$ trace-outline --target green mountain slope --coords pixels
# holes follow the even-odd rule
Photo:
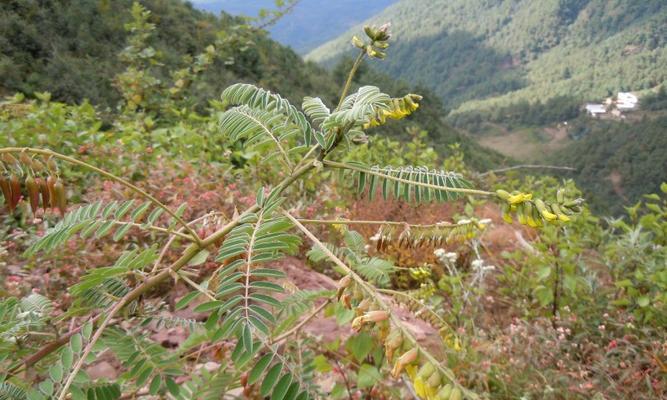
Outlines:
[[[627,122],[601,121],[590,124],[590,131],[584,138],[553,154],[549,161],[578,168],[576,172],[571,175],[581,187],[586,188],[587,201],[599,211],[619,215],[623,213],[623,205],[630,205],[640,200],[643,194],[658,192],[661,183],[667,181],[667,157],[665,153],[667,146],[667,135],[665,131],[667,124],[667,114],[656,118],[646,119],[636,122]]]
[[[41,2],[10,0],[0,3],[0,96],[20,92],[30,94],[39,91],[50,91],[54,100],[77,103],[87,99],[97,106],[114,110],[119,102],[119,95],[114,86],[115,76],[126,68],[117,55],[127,46],[128,33],[123,26],[131,20],[130,12],[132,0],[56,0]],[[209,100],[218,98],[223,89],[232,83],[241,81],[253,83],[282,94],[298,105],[305,95],[319,95],[330,105],[335,103],[345,77],[304,61],[293,51],[269,39],[264,31],[255,31],[250,41],[228,44],[219,50],[222,54],[194,85],[188,88],[187,96],[205,106]],[[152,13],[150,21],[156,25],[155,39],[150,42],[163,66],[161,79],[172,80],[170,72],[190,64],[183,58],[194,57],[215,40],[219,31],[230,28],[239,22],[223,13],[220,18],[193,8],[189,3],[178,0],[142,0],[142,4]],[[485,169],[498,164],[503,158],[497,153],[482,148],[441,121],[444,110],[437,96],[428,94],[418,113],[388,130],[378,129],[377,134],[401,138],[409,125],[429,131],[431,143],[440,150],[446,150],[448,143],[461,142],[473,167]],[[355,84],[380,84],[383,90],[395,96],[421,91],[380,74],[365,73]]]
[[[468,110],[482,110],[523,100],[532,102],[558,96],[567,96],[582,99],[595,99],[622,90],[639,90],[655,87],[667,79],[667,2],[660,0],[505,0],[438,0],[418,2],[403,0],[370,19],[367,23],[391,22],[395,38],[391,49],[392,57],[376,66],[391,75],[432,87],[455,113]],[[360,31],[357,27],[312,51],[306,58],[325,64],[331,64],[342,55],[354,50],[349,43],[350,33]]]
[[[114,87],[114,77],[125,68],[117,54],[127,45],[128,34],[123,25],[131,20],[130,11],[133,0],[56,0],[41,2],[11,0],[0,3],[0,93],[49,91],[57,101],[78,102],[87,99],[100,106],[116,107],[119,97]],[[299,56],[258,33],[253,39],[253,46],[237,43],[218,50],[222,53],[197,86],[190,88],[190,95],[203,102],[218,97],[223,88],[240,80],[249,80],[290,95],[298,99],[317,88],[320,93],[331,96],[336,92],[332,81],[319,79],[320,69],[311,64],[304,64]],[[152,12],[152,21],[156,26],[156,38],[150,43],[157,53],[165,74],[188,64],[183,57],[194,57],[215,41],[218,32],[236,23],[234,19],[224,15],[220,18],[193,8],[189,3],[178,0],[144,0],[140,2]]]

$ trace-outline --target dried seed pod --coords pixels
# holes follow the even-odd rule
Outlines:
[[[57,206],[55,193],[54,188],[55,183],[57,179],[53,176],[49,176],[46,180],[46,185],[48,190],[49,202],[49,206],[50,208],[54,208]]]
[[[369,298],[365,298],[356,306],[355,311],[358,316],[363,315],[366,311],[370,310],[370,308],[373,303],[373,301]]]
[[[34,171],[39,173],[47,171],[46,170],[46,168],[44,164],[37,159],[33,159],[31,160],[32,164],[32,168]]]
[[[386,338],[384,342],[385,352],[388,361],[391,361],[393,357],[394,351],[400,347],[403,343],[403,339],[401,331],[392,325],[389,335]]]
[[[66,211],[66,205],[67,201],[66,197],[65,188],[61,180],[57,179],[54,185],[55,202],[60,212],[61,216],[64,216]]]
[[[38,185],[40,192],[42,201],[42,205],[44,212],[48,211],[46,210],[51,207],[51,199],[46,180],[45,180],[41,178],[37,178],[36,181]]]
[[[47,160],[47,166],[48,170],[52,173],[57,173],[58,171],[57,163],[55,162],[54,158],[50,157]]]
[[[371,322],[375,323],[387,320],[389,317],[389,312],[382,310],[376,310],[374,311],[370,311],[361,316],[357,317],[353,320],[351,325],[354,330],[360,330],[364,323]]]
[[[11,176],[10,177],[10,183],[12,195],[12,205],[11,210],[14,210],[20,201],[22,197],[21,188],[21,183],[17,175],[13,175]]]
[[[27,190],[31,208],[33,214],[36,214],[39,207],[39,201],[40,191],[39,186],[35,179],[31,176],[27,176],[25,183]]]
[[[341,296],[340,300],[343,304],[345,308],[350,309],[352,308],[351,297],[348,293],[346,293]]]
[[[345,290],[352,282],[352,277],[349,275],[345,276],[339,280],[338,284],[337,295],[337,299],[340,301],[342,295]]]
[[[12,194],[11,187],[9,179],[5,176],[4,175],[0,175],[0,188],[4,197],[5,201],[5,203],[11,212],[13,211],[12,202],[13,197]]]
[[[417,360],[419,350],[415,347],[413,347],[402,355],[399,358],[394,365],[393,369],[392,369],[391,373],[394,378],[398,378],[402,372],[404,368]]]
[[[32,160],[30,156],[25,152],[22,152],[19,157],[19,159],[22,165],[23,166],[27,168],[32,168]]]
[[[2,161],[3,161],[10,166],[13,164],[16,165],[18,162],[15,157],[8,153],[3,153],[2,156]]]

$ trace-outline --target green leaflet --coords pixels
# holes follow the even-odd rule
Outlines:
[[[447,189],[465,189],[470,187],[470,183],[465,180],[460,174],[439,170],[430,170],[425,167],[393,167],[389,166],[382,168],[377,166],[369,167],[359,163],[348,163],[355,170],[350,170],[355,182],[356,192],[360,197],[366,192],[369,199],[373,200],[378,185],[380,186],[382,195],[385,200],[392,196],[396,199],[401,199],[408,202],[421,203],[452,201],[458,199],[463,194]]]

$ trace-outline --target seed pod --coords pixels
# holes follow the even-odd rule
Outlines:
[[[3,161],[10,166],[13,164],[15,164],[14,165],[18,163],[15,157],[8,153],[3,153],[2,156],[2,161]]]
[[[28,154],[24,152],[22,152],[19,157],[21,164],[27,168],[32,168],[32,160]]]
[[[32,159],[32,169],[36,172],[40,173],[45,171],[46,169],[45,165],[37,159]]]
[[[452,385],[448,383],[439,390],[437,394],[437,399],[440,400],[449,400],[450,397],[453,389]]]
[[[352,305],[351,298],[350,294],[346,293],[341,296],[340,300],[343,304],[343,305],[346,309],[350,310],[352,309]]]
[[[351,325],[353,329],[358,330],[362,327],[364,323],[371,322],[375,323],[383,321],[389,319],[389,312],[382,310],[377,310],[373,311],[370,311],[361,316],[357,317],[353,320]]]
[[[551,209],[561,222],[569,222],[570,218],[563,211],[559,206],[559,205],[554,203],[550,205]]]
[[[356,306],[355,311],[358,316],[363,315],[366,311],[370,310],[370,309],[373,304],[372,300],[369,298],[365,298]]]
[[[398,378],[405,367],[410,364],[416,361],[418,356],[418,350],[415,346],[402,355],[395,363],[391,373],[394,378]]]
[[[435,388],[440,386],[441,384],[441,378],[440,374],[436,371],[428,378],[426,382],[427,382],[428,386]]]
[[[58,171],[57,163],[55,161],[51,156],[47,161],[47,168],[48,168],[50,172],[55,173],[59,172]]]
[[[65,190],[63,183],[58,179],[57,179],[54,185],[55,202],[60,212],[61,216],[64,216],[66,211],[66,204],[67,202]]]
[[[451,400],[460,400],[462,399],[462,395],[461,391],[458,387],[454,387],[456,388],[453,388],[451,394],[449,398]]]
[[[423,379],[427,380],[432,375],[436,372],[434,365],[429,362],[426,362],[418,371],[417,376]]]
[[[18,176],[14,175],[10,177],[10,183],[12,194],[12,205],[11,210],[15,209],[22,197],[21,188],[21,184],[19,179]]]
[[[51,199],[46,180],[45,180],[41,178],[37,178],[36,181],[38,185],[40,192],[42,201],[42,205],[44,212],[48,211],[46,210],[51,207]]]
[[[557,191],[557,202],[562,204],[564,201],[564,190],[561,188],[560,187]]]
[[[54,187],[56,180],[57,179],[53,176],[49,176],[46,181],[46,185],[48,190],[49,202],[49,207],[54,209],[57,205]]]
[[[392,360],[394,352],[397,349],[402,345],[403,341],[402,333],[397,329],[393,326],[392,326],[389,334],[384,342],[385,352],[388,361]]]
[[[345,276],[339,280],[338,285],[337,295],[337,299],[340,300],[342,295],[345,290],[352,282],[352,277],[349,275]]]
[[[12,201],[13,198],[9,179],[5,176],[4,175],[0,175],[0,188],[4,197],[5,201],[5,203],[10,211],[11,212],[13,212]]]
[[[36,181],[32,176],[28,176],[25,183],[27,190],[31,208],[33,214],[36,214],[39,207],[39,200],[40,190],[38,185]]]
[[[499,188],[496,192],[496,193],[500,199],[507,200],[511,197],[510,193],[504,190],[500,189]]]

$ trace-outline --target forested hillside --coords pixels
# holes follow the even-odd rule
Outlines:
[[[549,161],[558,164],[575,167],[576,171],[572,175],[581,186],[587,188],[588,199],[596,209],[609,214],[620,215],[623,211],[623,205],[630,205],[641,199],[643,194],[658,190],[661,183],[667,179],[667,157],[665,153],[667,146],[667,115],[654,118],[646,118],[640,121],[625,122],[607,121],[589,122],[586,127],[587,131],[584,138],[573,143],[552,155]]]
[[[424,2],[403,0],[370,19],[375,23],[391,22],[395,33],[394,58],[376,63],[377,67],[393,76],[407,79],[432,87],[448,106],[461,111],[487,108],[493,105],[506,105],[519,100],[541,101],[558,96],[569,96],[579,99],[594,99],[612,94],[620,90],[640,90],[655,87],[667,78],[667,3],[660,0],[633,1],[581,0],[556,1],[552,0],[471,0],[439,0]],[[327,64],[352,50],[348,38],[360,28],[356,27],[338,38],[312,51],[306,58]]]
[[[118,74],[126,68],[119,54],[125,47],[130,32],[123,27],[130,19],[131,0],[110,1],[106,0],[56,0],[40,3],[14,0],[0,4],[0,93],[7,95],[20,91],[29,95],[37,91],[49,91],[55,100],[78,104],[85,99],[100,107],[115,109],[120,99]],[[233,82],[247,81],[280,93],[293,100],[300,99],[308,93],[317,92],[331,104],[338,98],[337,88],[346,77],[325,70],[312,63],[303,62],[297,54],[269,39],[263,31],[253,30],[230,42],[225,37],[238,33],[239,21],[222,13],[219,19],[211,14],[194,9],[189,3],[178,0],[147,0],[140,2],[152,12],[151,22],[155,24],[155,35],[150,39],[151,52],[139,55],[151,65],[151,70],[162,84],[175,79],[174,72],[202,53],[210,44],[215,46],[212,59],[192,85],[185,85],[179,94],[203,107],[209,99],[216,99],[223,89]],[[381,134],[404,137],[408,125],[428,130],[431,141],[439,151],[448,151],[446,144],[460,142],[469,155],[471,165],[483,170],[502,162],[502,157],[477,145],[442,122],[442,104],[435,96],[426,94],[423,111],[410,120],[395,124]],[[408,88],[376,73],[366,81],[363,77],[356,82],[366,84],[379,79],[389,85],[388,92]]]
[[[123,26],[130,21],[131,0],[53,0],[42,2],[11,1],[0,3],[0,88],[6,95],[18,91],[30,94],[36,91],[50,91],[54,99],[69,102],[80,102],[85,99],[104,107],[115,107],[119,99],[118,93],[114,88],[116,75],[125,69],[119,54],[126,46],[129,33]],[[203,52],[206,47],[217,43],[215,62],[206,70],[196,86],[188,89],[187,95],[200,100],[217,97],[223,88],[241,79],[249,80],[298,98],[316,87],[328,96],[334,96],[333,82],[320,76],[320,69],[311,64],[304,64],[297,55],[258,33],[236,42],[222,42],[238,22],[223,14],[219,19],[209,13],[194,9],[189,3],[178,0],[146,0],[141,2],[152,12],[151,20],[156,26],[156,34],[151,40],[151,52],[141,56],[147,59],[153,57],[157,59],[154,71],[162,81],[170,79],[170,72],[188,64],[187,60]]]

